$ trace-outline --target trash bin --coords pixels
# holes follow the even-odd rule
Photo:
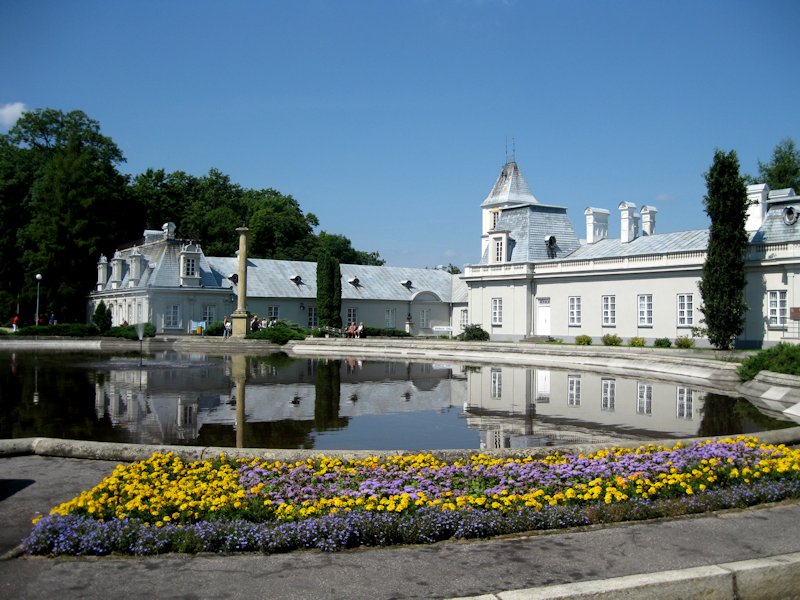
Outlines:
[[[202,335],[202,325],[198,325],[196,328],[196,334],[198,335]]]

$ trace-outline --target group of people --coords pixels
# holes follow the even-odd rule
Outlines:
[[[274,317],[267,319],[268,318],[261,319],[256,315],[254,315],[251,321],[250,326],[251,332],[255,332],[263,328],[268,328],[274,327],[277,323],[277,319]]]
[[[362,320],[356,327],[356,323],[353,320],[345,330],[344,334],[346,338],[364,338],[365,336],[364,324]]]

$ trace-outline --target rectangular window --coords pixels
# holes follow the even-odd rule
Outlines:
[[[568,322],[569,326],[581,326],[581,297],[572,296],[568,298],[569,306],[569,320]]]
[[[676,415],[678,419],[689,420],[693,420],[693,393],[690,388],[682,387],[677,387],[676,410]]]
[[[267,319],[277,319],[279,316],[279,308],[276,304],[272,306],[267,306],[266,315]]]
[[[203,305],[203,319],[207,325],[217,320],[217,309],[216,305]]]
[[[420,328],[430,328],[430,315],[431,311],[428,307],[420,310]]]
[[[391,308],[385,310],[385,326],[388,328],[396,328],[396,309]]]
[[[491,317],[493,326],[501,326],[503,321],[502,298],[491,298]]]
[[[352,307],[347,309],[347,320],[346,325],[350,325],[352,323],[358,323],[358,312],[357,308]]]
[[[567,381],[568,385],[568,406],[577,407],[581,405],[581,377],[578,375],[568,375]]]
[[[501,369],[497,368],[491,368],[491,397],[497,399],[502,398],[502,373]]]
[[[468,309],[461,309],[460,314],[460,326],[462,329],[466,328],[469,324],[469,320],[468,316],[469,312]]]
[[[495,262],[498,263],[504,262],[504,255],[503,251],[504,245],[502,239],[495,239]]]
[[[192,277],[196,275],[196,259],[191,257],[184,257],[184,276],[188,276]]]
[[[652,386],[651,384],[639,382],[637,388],[638,388],[637,397],[637,414],[652,415]]]
[[[602,296],[602,326],[616,326],[616,303],[614,295],[608,295],[606,296]]]
[[[601,386],[602,393],[601,400],[601,411],[614,412],[615,406],[616,383],[615,379],[601,379]]]
[[[770,326],[786,326],[787,322],[787,292],[784,290],[780,291],[768,291],[768,317]]]
[[[307,308],[308,312],[308,328],[318,328],[318,319],[317,310],[315,306],[311,306]]]
[[[491,228],[492,230],[496,229],[500,214],[500,211],[496,210],[491,213],[491,217],[492,223]]]
[[[641,327],[651,327],[653,324],[653,302],[651,294],[645,294],[641,295],[638,295],[638,325]]]
[[[165,311],[164,318],[164,328],[180,328],[180,314],[179,305],[168,305]]]
[[[678,294],[677,299],[677,327],[693,327],[693,294]]]

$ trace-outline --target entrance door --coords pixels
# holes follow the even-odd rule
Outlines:
[[[551,335],[550,299],[550,297],[546,298],[537,298],[537,311],[536,334],[539,335]]]

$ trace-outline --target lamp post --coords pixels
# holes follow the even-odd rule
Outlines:
[[[39,303],[40,283],[42,278],[42,274],[36,273],[35,277],[37,281],[37,290],[36,309],[34,325],[38,325],[39,321]]]

